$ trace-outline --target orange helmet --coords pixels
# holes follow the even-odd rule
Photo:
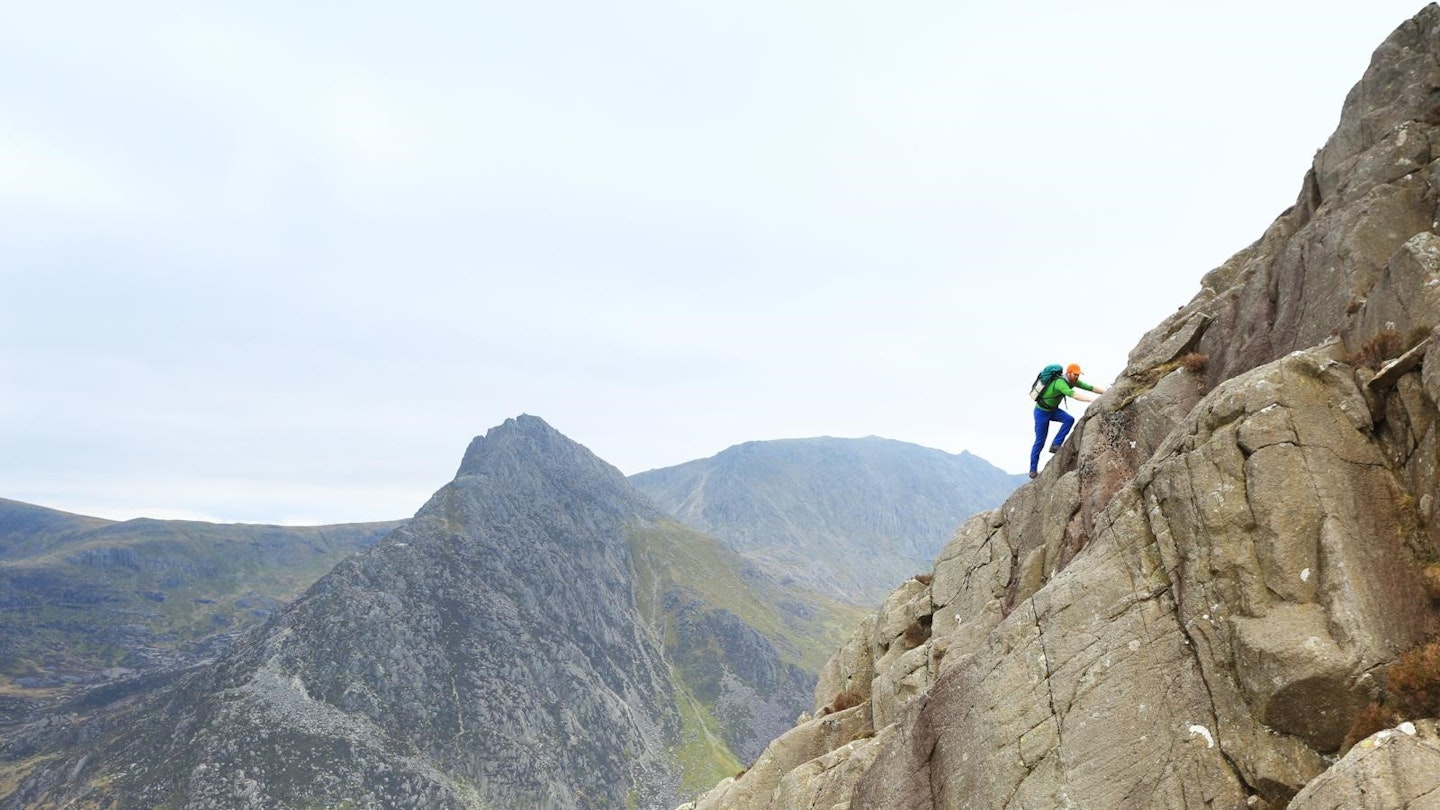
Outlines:
[[[1077,363],[1072,363],[1067,366],[1066,371],[1065,370],[1066,375],[1071,375],[1078,376],[1082,374],[1081,368]]]

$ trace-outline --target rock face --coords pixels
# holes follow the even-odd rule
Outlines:
[[[774,576],[869,609],[879,604],[896,582],[927,568],[956,526],[969,516],[996,506],[1026,478],[1009,474],[968,453],[955,454],[877,437],[845,439],[823,438],[750,442],[727,449],[713,457],[630,476],[636,487],[685,523],[720,538]]]
[[[1420,574],[1439,554],[1440,460],[1440,238],[1435,234],[1440,181],[1440,8],[1432,4],[1390,36],[1345,104],[1342,122],[1305,179],[1299,201],[1256,242],[1206,277],[1197,297],[1142,339],[1121,379],[1089,409],[1054,463],[995,510],[965,522],[934,562],[933,576],[904,582],[829,663],[817,686],[816,711],[847,729],[857,714],[870,721],[823,739],[804,723],[774,741],[762,761],[782,763],[727,780],[687,808],[1014,808],[1029,807],[1306,808],[1440,806],[1434,721],[1419,717],[1343,751],[1361,709],[1385,693],[1384,666],[1434,636],[1440,614]]]

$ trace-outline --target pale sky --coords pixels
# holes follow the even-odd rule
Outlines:
[[[522,412],[537,415],[628,474],[705,457],[750,439],[875,435],[979,456],[1011,472],[1024,472],[1033,434],[1027,388],[1040,365],[1079,362],[1092,382],[1109,384],[1142,334],[1195,295],[1201,276],[1255,239],[1296,198],[1305,172],[1378,44],[1424,5],[1413,0],[1141,2],[736,2],[72,3],[61,0],[0,9],[0,496],[105,518],[184,517],[230,522],[323,523],[406,518],[454,474],[469,439]]]

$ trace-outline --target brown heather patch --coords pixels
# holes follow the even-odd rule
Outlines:
[[[1203,353],[1195,352],[1188,352],[1180,357],[1178,362],[1185,370],[1192,374],[1199,375],[1205,371],[1208,361],[1208,355]]]
[[[1342,755],[1362,740],[1379,731],[1393,727],[1400,722],[1400,718],[1394,710],[1377,703],[1371,703],[1359,712],[1354,718],[1339,751]]]
[[[933,618],[930,614],[918,618],[907,627],[903,635],[906,644],[911,648],[917,647],[926,642],[931,636]]]
[[[1440,716],[1440,639],[1436,639],[1403,654],[1387,668],[1385,682],[1391,702],[1409,719]]]
[[[1399,357],[1411,348],[1418,345],[1429,336],[1430,330],[1423,327],[1416,327],[1407,334],[1403,335],[1394,330],[1388,330],[1378,333],[1357,351],[1347,354],[1345,362],[1357,368],[1366,367],[1377,371],[1389,360]]]
[[[1399,333],[1393,330],[1386,330],[1375,335],[1358,350],[1347,355],[1346,360],[1348,364],[1357,368],[1364,367],[1376,370],[1387,360],[1397,356],[1403,352],[1404,348],[1403,340]]]
[[[1376,732],[1394,726],[1403,720],[1410,720],[1440,716],[1440,637],[1407,651],[1383,669],[1381,678],[1384,688],[1384,694],[1379,702],[1371,704],[1356,714],[1341,749],[1342,754],[1355,744]]]
[[[853,689],[838,694],[821,712],[821,716],[835,713],[859,705],[864,702],[865,698],[859,690]]]
[[[1440,600],[1440,563],[1432,563],[1422,568],[1422,577],[1429,597],[1433,600]]]

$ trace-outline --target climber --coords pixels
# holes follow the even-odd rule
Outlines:
[[[1072,363],[1065,368],[1063,375],[1057,375],[1042,387],[1034,398],[1036,405],[1034,411],[1035,440],[1030,457],[1029,475],[1032,480],[1038,476],[1038,465],[1041,449],[1047,437],[1051,420],[1062,423],[1059,431],[1049,449],[1050,453],[1056,453],[1068,435],[1074,423],[1074,418],[1062,409],[1065,398],[1070,397],[1083,401],[1093,401],[1096,397],[1082,392],[1087,391],[1103,395],[1105,387],[1095,386],[1080,380],[1081,369],[1078,364]]]

